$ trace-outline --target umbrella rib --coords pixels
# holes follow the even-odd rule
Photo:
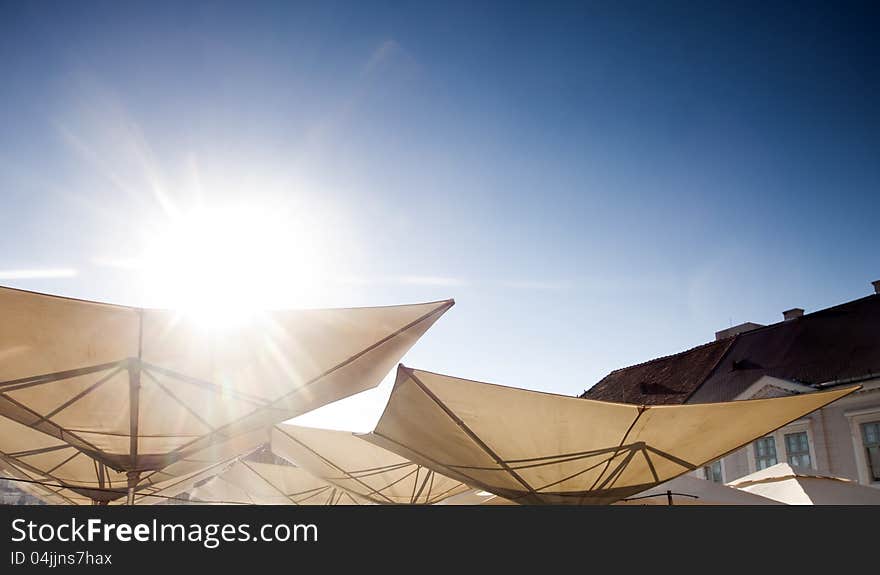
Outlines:
[[[380,494],[384,491],[390,489],[390,488],[411,476],[414,472],[418,476],[419,467],[417,465],[415,469],[406,474],[400,478],[378,489],[374,488],[369,495],[376,493]]]
[[[600,466],[604,463],[608,463],[614,457],[613,455],[607,459],[602,460],[588,467],[568,476],[556,481],[547,484],[540,487],[537,491],[543,491],[548,488],[559,484],[584,474]]]
[[[631,449],[627,454],[618,464],[612,472],[599,486],[600,490],[608,486],[612,486],[623,472],[629,463],[634,458],[637,451]]]
[[[597,486],[607,470],[610,464],[627,439],[632,430],[641,417],[648,409],[645,405],[638,407],[638,411],[636,417],[635,417],[622,438],[619,445],[612,456],[607,460],[605,469],[599,474],[589,489],[590,492]]]
[[[145,369],[154,371],[160,374],[204,389],[218,395],[226,395],[254,405],[264,406],[269,405],[270,401],[238,391],[224,388],[208,381],[182,374],[164,367],[147,362],[142,362]]]
[[[610,447],[577,452],[573,452],[554,455],[520,459],[513,459],[507,460],[509,464],[518,463],[530,463],[534,462],[547,461],[551,464],[584,458],[594,455],[599,455],[616,450],[616,447]],[[551,460],[561,460],[559,461],[549,461]]]
[[[70,444],[65,444],[61,445],[58,445],[36,449],[16,452],[9,452],[6,454],[10,457],[16,458],[42,454],[64,449],[71,448]]]
[[[396,470],[414,464],[408,460],[403,462],[382,466],[381,466],[350,471],[352,474],[360,477],[364,477]]]
[[[590,458],[599,455],[603,455],[609,453],[614,453],[621,449],[616,447],[614,448],[607,448],[588,453],[573,455],[569,457],[560,457],[559,459],[551,460],[548,458],[544,458],[544,461],[527,465],[521,465],[511,466],[515,469],[527,469],[571,462]],[[626,448],[631,446],[622,446]],[[603,459],[602,462],[607,461]]]
[[[693,470],[697,468],[697,466],[685,460],[679,458],[671,454],[664,452],[653,447],[649,445],[645,445],[645,450],[652,452],[689,470]]]
[[[654,465],[645,446],[642,446],[640,451],[645,459],[646,462],[650,470],[655,481],[660,482],[660,479],[657,473]]]
[[[430,482],[428,486],[428,490],[425,496],[425,502],[430,504],[431,500],[431,495],[433,488],[434,482],[434,478],[436,474],[433,470],[429,470],[430,472]]]
[[[418,491],[413,498],[413,503],[415,503],[421,495],[424,490],[425,486],[428,484],[429,480],[433,481],[433,471],[426,468],[427,473]],[[427,498],[430,494],[430,488],[426,496],[426,504],[428,500]],[[417,483],[418,479],[418,474],[415,482]],[[421,469],[421,466],[418,467]]]
[[[353,480],[373,492],[373,488],[358,478],[315,451],[307,445],[294,437],[280,427],[276,426],[276,428],[293,441],[332,467],[343,473],[347,477]],[[393,503],[393,501],[382,493],[377,493],[386,499],[388,503]]]
[[[431,501],[435,502],[440,501],[446,498],[447,494],[461,488],[462,487],[466,487],[465,484],[459,482],[451,487],[450,487],[445,490],[435,494]],[[429,487],[429,497],[433,488],[435,473],[432,477],[431,484]]]
[[[382,494],[382,492],[393,487],[414,473],[418,479],[419,466],[416,464],[416,468],[408,473],[402,477],[393,481],[384,487],[377,488],[373,488],[368,495],[372,495],[376,493]],[[395,502],[383,495],[387,499],[393,503]],[[413,485],[413,491],[415,491],[415,482]]]
[[[362,503],[354,498],[350,493],[344,491],[343,496],[347,498],[351,501],[351,503],[358,506],[362,505]]]
[[[213,431],[215,429],[195,411],[186,404],[169,389],[165,386],[148,370],[144,368],[143,372],[147,375],[151,382],[158,386],[163,392],[209,429]]]
[[[318,492],[322,492],[331,486],[326,484],[316,487],[297,492],[286,493],[285,495],[290,498],[302,495],[311,494]]]
[[[364,355],[383,345],[434,315],[441,314],[448,310],[455,302],[448,301],[385,337],[381,340],[371,345],[321,374],[308,381],[298,388],[272,401],[266,405],[218,428],[203,437],[203,439],[208,439],[217,434],[224,429],[231,426],[259,413],[261,409],[279,409],[283,411],[283,408],[273,408],[275,404],[292,396],[303,392],[307,387],[352,363]],[[192,442],[185,444],[170,452],[169,455],[179,453],[200,439],[196,439]]]
[[[228,463],[230,460],[225,460],[209,466],[195,474],[195,476],[201,475],[217,467]],[[194,476],[187,476],[180,479],[176,482],[166,486],[157,491],[160,492],[174,487],[186,481],[190,480]],[[150,481],[148,482],[153,483],[151,477],[154,474],[151,474],[141,480],[143,482]],[[139,489],[147,489],[149,486],[141,487]]]
[[[51,468],[46,472],[47,475],[50,474],[70,461],[82,453],[83,452],[77,451],[69,457],[65,459]]]
[[[525,487],[530,494],[536,495],[534,488],[527,482],[484,442],[478,437],[476,433],[435,395],[415,374],[411,369],[405,368],[409,373],[410,377],[423,392],[438,405],[443,412],[455,423],[459,426],[474,443],[495,460],[497,464],[509,474],[518,482]]]
[[[307,491],[291,496],[291,500],[297,505],[301,505],[305,502],[324,493],[328,490],[334,488],[328,484],[323,487]],[[299,495],[303,495],[308,493],[308,496],[301,499],[297,500],[292,499],[293,496]]]
[[[64,438],[65,434],[87,447],[97,455],[103,455],[103,453],[99,448],[67,429],[62,427],[56,423],[49,420],[41,421],[53,428],[57,434],[47,432],[32,425],[25,424],[14,418],[9,418],[30,428],[39,431],[68,443],[77,450],[81,448]],[[39,420],[40,414],[34,411],[30,408],[4,393],[0,393],[3,399],[13,404],[19,408],[29,413]]]
[[[20,461],[8,455],[9,454],[0,453],[0,459],[8,462],[14,468],[14,472],[26,476],[28,475],[20,470],[22,468],[31,472],[38,476],[48,477],[49,478],[60,483],[64,483],[50,473],[40,470],[25,462]],[[70,503],[73,504],[71,500],[65,496],[58,494]],[[62,489],[69,489],[70,487],[62,486]]]
[[[8,478],[12,481],[17,481],[41,485],[44,487],[58,487],[64,489],[76,490],[76,488],[61,484],[52,484],[40,481],[14,478]],[[127,491],[123,489],[93,488],[84,487],[78,489],[85,489],[91,491],[105,493],[110,493],[124,495]],[[173,496],[167,496],[156,494],[141,494],[140,499],[152,497],[176,501],[189,501]],[[232,501],[219,501],[214,503],[236,505],[246,505],[245,503]]]
[[[96,432],[83,429],[70,429],[69,432],[78,433],[87,433],[101,436],[112,437],[130,437],[130,433],[126,432]],[[200,435],[192,433],[188,434],[148,434],[140,434],[139,437],[148,438],[177,438],[200,437]]]
[[[4,392],[11,391],[71,378],[106,370],[115,367],[121,367],[130,360],[126,359],[80,368],[33,376],[0,382],[0,388]]]
[[[414,503],[416,495],[416,490],[418,486],[418,482],[419,474],[421,467],[417,465],[415,470],[416,476],[413,482],[412,492],[410,500],[410,504]]]
[[[131,468],[137,468],[138,448],[139,410],[140,388],[140,370],[139,366],[135,369],[129,368],[129,434],[130,438],[129,445],[129,455],[131,459]]]
[[[386,441],[394,444],[402,448],[415,454],[421,458],[432,463],[437,466],[445,469],[453,473],[467,478],[472,484],[485,488],[488,492],[492,489],[486,483],[475,478],[463,472],[458,471],[451,466],[441,463],[430,457],[412,448],[406,446],[374,430],[371,434],[381,438]],[[498,469],[493,469],[490,471],[502,471]],[[463,484],[463,482],[459,482],[459,484]]]
[[[284,491],[279,488],[260,473],[245,461],[243,460],[238,461],[241,463],[248,469],[277,492],[287,499],[293,501]]]
[[[33,425],[39,424],[40,422],[48,420],[69,407],[78,401],[91,393],[108,381],[120,372],[122,368],[119,367],[100,379],[49,413],[43,416],[36,422]]]

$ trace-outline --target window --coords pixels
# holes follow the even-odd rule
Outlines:
[[[789,465],[794,467],[805,468],[811,467],[811,461],[808,437],[806,432],[799,432],[784,435],[787,458]]]
[[[718,483],[723,483],[721,464],[721,460],[719,460],[711,464],[703,467],[704,474],[706,479],[713,482]]]
[[[865,450],[865,454],[871,481],[880,481],[880,421],[874,421],[861,424],[862,437]]]
[[[758,470],[764,469],[778,463],[777,459],[775,441],[774,437],[767,437],[759,439],[755,443],[755,461],[757,469]]]
[[[880,455],[877,450],[880,446],[880,410],[880,405],[874,404],[868,407],[846,411],[843,415],[849,420],[853,448],[858,474],[858,481],[863,485],[880,488]]]

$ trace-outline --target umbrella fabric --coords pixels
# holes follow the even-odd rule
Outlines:
[[[76,448],[95,462],[76,457],[65,463],[70,488],[85,488],[110,470],[126,474],[125,484],[135,487],[145,475],[242,433],[277,423],[377,385],[405,352],[454,302],[448,301],[389,307],[311,310],[286,310],[265,312],[218,329],[172,311],[127,307],[0,288],[0,415]],[[47,451],[28,455],[30,472],[57,475],[58,456],[67,456],[58,445],[36,441],[25,450],[45,447]],[[7,447],[7,434],[0,435],[0,453],[22,451]]]
[[[362,440],[360,436],[349,432],[311,428],[286,424],[275,425],[272,431],[271,446],[272,452],[307,470],[315,476],[333,484],[344,490],[378,504],[432,504],[468,489],[466,485],[377,446]]]
[[[779,463],[741,478],[728,484],[729,486],[791,505],[880,505],[880,490],[862,485],[852,480],[832,476],[812,474],[792,468],[788,463]]]
[[[176,461],[165,468],[147,473],[139,482],[133,504],[147,505],[173,501],[199,481],[204,481],[221,473],[241,458],[263,447],[268,439],[268,428],[260,428],[211,445],[204,449],[188,455],[183,459]],[[120,499],[114,503],[122,503]]]
[[[669,498],[671,497],[673,505],[780,505],[780,502],[690,475],[683,475],[645,491],[615,503],[615,505],[670,505]]]
[[[190,491],[190,500],[200,503],[275,505],[360,505],[370,503],[321,479],[315,477],[302,468],[288,464],[284,465],[246,460],[242,459],[237,461],[222,473],[205,481]]]
[[[607,504],[628,497],[697,468],[851,392],[859,387],[780,398],[669,406],[642,406],[595,401],[488,384],[412,369],[400,366],[389,401],[374,431],[365,439],[440,473],[508,499],[527,504]]]
[[[81,505],[119,501],[127,494],[127,476],[103,465],[72,446],[52,437],[8,419],[0,418],[0,436],[9,449],[17,449],[21,446],[36,446],[29,449],[0,453],[0,471],[17,486],[50,504]],[[240,456],[265,444],[267,437],[266,429],[258,429],[211,445],[201,450],[190,453],[160,471],[147,472],[134,490],[134,504],[151,504],[165,501],[184,491],[186,486],[197,480],[220,472],[223,467]],[[35,458],[37,466],[30,464]]]

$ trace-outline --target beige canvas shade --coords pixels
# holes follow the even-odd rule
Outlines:
[[[0,471],[20,488],[51,504],[74,505],[87,505],[99,502],[123,501],[128,492],[127,475],[107,467],[65,442],[8,419],[0,417],[0,437],[6,451],[0,452]],[[258,429],[211,445],[201,450],[190,453],[160,471],[145,472],[135,489],[133,503],[152,504],[172,499],[194,480],[218,473],[222,467],[242,454],[252,451],[266,442],[268,435],[266,429]]]
[[[93,500],[105,500],[126,495],[126,475],[104,467],[66,442],[9,419],[0,417],[0,467],[4,476],[14,480],[14,485],[50,504],[76,505],[81,504],[91,504]],[[80,489],[76,491],[69,488],[66,479],[71,479]],[[111,490],[116,487],[119,493],[106,493],[103,488]]]
[[[644,406],[601,402],[482,383],[400,366],[388,404],[376,427],[366,440],[459,481],[523,504],[608,504],[635,494],[702,466],[804,415],[854,391],[857,387],[781,398],[667,406]]]
[[[97,463],[74,460],[85,469],[68,473],[71,489],[80,489],[93,480],[96,463],[100,473],[126,473],[126,481],[135,487],[144,475],[240,434],[279,422],[377,385],[415,341],[455,302],[451,300],[421,304],[367,308],[268,311],[217,330],[175,311],[136,308],[72,299],[0,287],[0,415],[75,447]],[[28,464],[42,472],[56,471],[57,457],[63,455],[59,446],[49,444],[42,459],[32,452]],[[0,451],[6,452],[6,436],[0,436]],[[24,449],[37,449],[40,441]]]
[[[778,501],[790,505],[880,505],[880,490],[862,485],[849,479],[825,475],[821,475],[794,468],[787,463],[779,463],[748,475],[729,483],[731,487]]]
[[[271,438],[272,452],[307,470],[313,475],[357,496],[378,504],[433,504],[468,489],[467,485],[363,440],[361,436],[344,431],[327,430],[280,423],[273,428]]]
[[[207,479],[221,473],[241,458],[263,447],[268,439],[268,428],[260,428],[211,445],[199,451],[194,452],[162,469],[146,473],[138,485],[133,504],[148,505],[162,503],[176,503],[180,495],[191,488],[193,484]],[[113,503],[122,503],[121,499]]]
[[[781,502],[758,495],[686,474],[675,478],[645,491],[617,502],[614,505],[776,505],[781,505]]]
[[[206,504],[296,505],[363,505],[371,502],[347,492],[324,480],[317,478],[302,468],[287,464],[270,463],[240,459],[220,474],[200,483],[189,491],[191,501]]]

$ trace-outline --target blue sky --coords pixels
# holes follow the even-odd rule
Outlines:
[[[877,9],[856,4],[695,6],[690,3],[373,3],[126,3],[0,2],[0,223],[4,231],[0,262],[0,284],[137,305],[162,304],[131,265],[161,234],[163,219],[196,206],[252,206],[286,215],[297,236],[291,251],[320,258],[322,267],[302,274],[303,290],[286,305],[373,305],[456,298],[457,304],[406,357],[407,365],[455,375],[565,394],[578,394],[613,369],[704,343],[718,330],[745,321],[775,323],[790,306],[811,311],[865,295],[880,274],[877,216],[880,200],[880,92]],[[350,409],[370,412],[382,403],[380,393]]]

